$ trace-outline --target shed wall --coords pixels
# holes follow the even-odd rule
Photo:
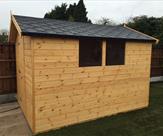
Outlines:
[[[33,97],[32,93],[33,91],[32,85],[33,87],[32,70],[33,72],[32,53],[31,42],[31,38],[26,36],[18,36],[16,42],[16,64],[17,82],[17,98],[22,110],[23,111],[26,118],[32,130],[33,130]]]
[[[43,131],[46,131],[50,129],[54,129],[68,125],[81,122],[98,118],[118,113],[132,110],[142,108],[148,106],[149,96],[150,63],[151,61],[151,49],[152,45],[149,43],[126,42],[126,48],[125,65],[117,66],[108,66],[86,67],[79,67],[79,41],[77,40],[68,39],[34,38],[33,41],[34,69],[34,102],[35,107],[34,111],[35,115],[35,133]]]

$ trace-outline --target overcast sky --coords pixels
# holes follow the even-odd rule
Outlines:
[[[84,0],[88,12],[88,16],[93,22],[102,17],[106,17],[110,18],[116,22],[119,23],[123,23],[127,21],[130,17],[132,17],[140,15],[145,15],[158,17],[163,16],[163,0]],[[39,17],[43,17],[46,12],[51,10],[55,5],[59,5],[63,2],[65,2],[68,4],[76,2],[78,2],[78,0],[0,0],[0,29],[9,29],[10,15],[10,10],[14,14],[30,16]]]

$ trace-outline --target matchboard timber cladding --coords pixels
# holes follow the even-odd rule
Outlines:
[[[68,39],[46,38],[26,37],[24,39],[24,43],[29,44],[30,49],[26,49],[24,45],[25,69],[25,84],[26,109],[22,108],[30,125],[30,126],[34,133],[55,129],[72,124],[78,123],[114,114],[116,113],[128,111],[141,108],[148,106],[149,92],[150,67],[151,57],[151,43],[131,42],[126,42],[126,48],[125,65],[117,66],[108,66],[86,67],[79,67],[79,40]],[[24,97],[21,92],[20,97]]]
[[[30,37],[25,37],[27,36],[22,37],[18,36],[16,42],[16,63],[17,81],[17,95],[18,101],[20,105],[29,124],[33,131],[33,124],[34,126],[33,120],[34,122],[33,113],[34,115],[33,108],[34,104],[33,97],[34,97],[32,93],[33,93],[33,89],[32,88],[33,84],[32,73],[33,70],[32,57],[31,41]]]

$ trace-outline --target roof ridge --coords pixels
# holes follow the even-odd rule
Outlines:
[[[106,25],[100,24],[96,24],[85,22],[69,21],[67,20],[61,20],[57,19],[47,18],[36,17],[26,16],[18,15],[14,14],[13,16],[15,17],[19,17],[30,18],[44,20],[48,20],[55,21],[53,20],[60,22],[64,22],[75,23],[84,24],[91,25],[100,26],[113,27],[122,27],[124,26],[116,25]]]

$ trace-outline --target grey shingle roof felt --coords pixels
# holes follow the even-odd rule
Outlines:
[[[22,35],[33,35],[38,36],[36,35],[45,36],[62,36],[81,37],[87,37],[106,38],[117,38],[135,40],[154,41],[155,41],[155,39],[143,34],[137,32],[122,26],[115,26],[97,25],[93,24],[76,22],[64,21],[52,19],[47,19],[30,17],[14,15],[15,18],[22,31]]]

